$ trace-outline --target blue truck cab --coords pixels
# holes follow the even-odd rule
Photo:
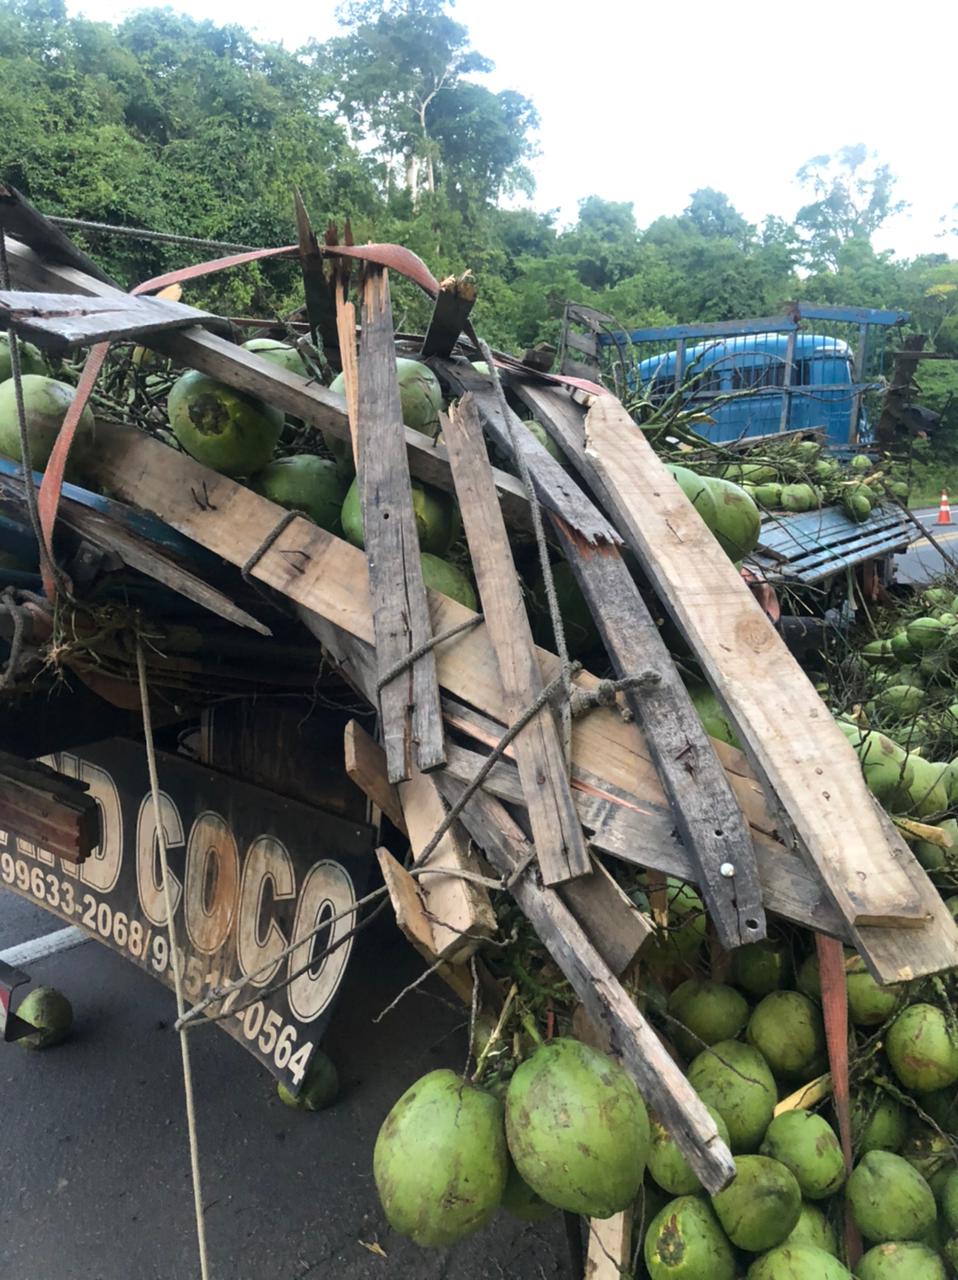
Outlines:
[[[678,370],[687,407],[699,407],[713,421],[696,424],[696,432],[716,442],[770,435],[782,430],[824,429],[829,444],[840,446],[848,444],[852,411],[858,413],[857,434],[860,440],[867,429],[854,376],[854,355],[848,343],[839,338],[811,333],[796,333],[787,388],[789,337],[781,332],[723,337],[686,348],[680,368],[678,350],[645,359],[636,364],[633,377],[654,402],[673,394]]]

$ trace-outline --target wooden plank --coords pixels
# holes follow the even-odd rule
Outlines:
[[[529,869],[512,885],[513,896],[596,1025],[610,1030],[616,1053],[648,1103],[662,1119],[705,1187],[713,1194],[734,1178],[734,1163],[708,1111],[556,891],[539,887]],[[465,806],[464,821],[497,870],[507,877],[519,866],[524,841],[505,809],[491,798],[477,795]],[[436,778],[449,799],[461,788],[441,772]]]
[[[899,837],[887,837],[878,820],[877,807],[863,781],[857,757],[805,675],[707,527],[623,407],[609,396],[595,400],[586,422],[586,453],[645,573],[691,645],[710,682],[727,711],[750,760],[818,870],[838,908],[852,926],[923,923],[928,916],[901,863],[907,850]]]
[[[83,252],[56,226],[45,217],[15,188],[5,183],[0,183],[0,223],[7,233],[8,252],[10,248],[10,236],[15,237],[50,262],[77,269],[96,281],[103,282],[121,292],[119,288],[95,261]]]
[[[424,860],[423,852],[446,817],[446,810],[433,775],[424,775],[413,767],[410,779],[399,784],[398,791],[415,865],[452,873],[431,875],[420,878],[421,892],[432,923],[435,948],[439,955],[459,963],[472,954],[481,941],[496,934],[497,922],[487,891],[482,887],[458,877],[458,871],[479,872],[479,865],[469,846],[469,841],[458,822],[446,832],[433,852]]]
[[[465,327],[477,296],[477,289],[471,272],[467,271],[458,277],[450,276],[441,282],[440,289],[420,353],[423,358],[434,356],[448,357],[457,343]]]
[[[400,930],[431,966],[439,959],[436,951],[431,922],[420,896],[420,885],[385,848],[381,847],[376,850],[379,863]],[[457,965],[446,963],[437,967],[437,973],[467,1006],[472,1003],[472,980],[467,970]]]
[[[243,564],[285,513],[264,498],[137,431],[114,427],[101,431],[102,448],[92,463],[96,478],[120,498],[154,513],[179,531],[234,565]],[[253,568],[252,577],[286,594],[349,680],[364,675],[354,670],[357,652],[365,653],[370,667],[365,677],[375,682],[365,557],[362,552],[304,520],[296,520]],[[604,782],[609,791],[627,794],[638,809],[667,805],[639,726],[625,723],[615,709],[598,708],[573,723],[573,765]],[[877,980],[887,982],[958,966],[958,926],[939,914],[944,903],[912,858],[908,866],[932,924],[903,939],[894,928],[878,927],[857,932],[857,943]],[[436,648],[440,685],[456,698],[467,701],[501,727],[505,720],[497,668],[483,625]],[[741,752],[722,743],[715,746],[752,829],[774,836],[778,828],[778,817],[770,812]],[[430,591],[429,599],[434,631],[443,631],[475,616],[454,601]],[[545,682],[558,673],[558,659],[542,649],[538,655]],[[598,681],[586,672],[576,679],[579,687],[595,688]],[[305,572],[295,572],[284,551],[294,550]],[[336,646],[348,639],[349,653]]]
[[[347,776],[361,789],[373,805],[381,811],[403,834],[407,834],[406,823],[398,791],[387,778],[385,754],[382,749],[356,720],[349,720],[344,733],[344,757]]]
[[[631,1274],[632,1254],[632,1234],[633,1212],[630,1208],[607,1219],[590,1219],[588,1250],[585,1274],[585,1280],[619,1280]]]
[[[84,296],[7,290],[0,292],[0,327],[14,328],[28,338],[44,346],[73,347],[120,339],[126,340],[151,334],[203,324],[216,324],[225,329],[226,323],[200,310],[163,298],[119,296],[105,301]]]
[[[85,784],[60,774],[43,763],[27,760],[7,752],[0,752],[0,825],[5,831],[28,832],[42,848],[76,865],[84,861],[100,841],[100,817],[99,806]]]
[[[239,390],[263,399],[311,426],[346,442],[351,439],[345,400],[308,378],[292,373],[225,339],[198,327],[156,336],[143,344],[183,365],[194,368]],[[42,261],[32,250],[14,240],[7,240],[12,280],[18,285],[107,297],[127,297],[120,291],[74,269]],[[419,480],[452,492],[453,485],[445,447],[411,428],[403,428],[410,471]],[[496,485],[507,522],[513,527],[527,529],[531,527],[527,503],[521,483],[507,472],[495,471]]]
[[[397,377],[388,271],[370,267],[364,279],[358,406],[362,509],[379,678],[379,703],[389,780],[394,783],[411,777],[414,750],[417,767],[424,773],[441,766],[445,760],[440,699],[434,651],[423,652],[410,666],[386,679],[390,672],[432,638],[403,433],[400,393]]]
[[[655,685],[626,693],[628,705],[640,720],[659,775],[669,797],[682,839],[700,868],[699,882],[721,942],[729,948],[757,941],[766,935],[760,887],[748,828],[685,687],[643,599],[616,546],[610,541],[590,538],[571,525],[559,511],[560,493],[553,485],[553,469],[567,476],[529,431],[520,432],[532,442],[525,455],[536,490],[550,494],[549,516],[562,550],[577,579],[619,678],[649,672]],[[488,429],[498,438],[502,416],[498,403],[487,389],[474,400]],[[478,529],[475,540],[466,527],[476,569],[482,558],[479,543],[489,544],[488,528]],[[588,528],[587,499],[578,489],[577,524]],[[474,448],[465,468],[471,478],[480,468],[480,450]],[[487,571],[502,591],[501,580],[515,576],[491,565]],[[453,460],[457,485],[460,473]],[[507,427],[504,448],[510,444]]]
[[[496,498],[486,449],[473,398],[467,396],[451,410],[444,431],[463,522],[491,643],[495,652],[509,721],[513,722],[538,698],[543,686],[531,630],[505,526]],[[572,800],[566,764],[552,708],[547,706],[515,737],[514,746],[540,869],[545,883],[552,885],[590,872],[590,860]]]
[[[731,787],[659,631],[617,548],[587,548],[559,518],[552,518],[560,546],[573,569],[619,678],[647,671],[656,683],[625,693],[626,702],[640,722],[670,804],[678,832],[698,871],[696,877],[721,945],[730,949],[766,937],[765,915],[751,835]]]

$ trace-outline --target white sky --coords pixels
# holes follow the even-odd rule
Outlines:
[[[876,246],[906,257],[926,252],[958,252],[958,235],[940,238],[941,218],[958,205],[955,88],[950,66],[958,28],[958,6],[951,0],[927,0],[913,11],[896,0],[807,0],[799,6],[741,0],[735,6],[706,0],[650,6],[624,0],[569,4],[567,0],[458,0],[454,14],[471,32],[474,47],[497,63],[488,87],[518,89],[533,100],[541,114],[536,207],[560,209],[563,223],[574,219],[578,200],[590,194],[633,202],[640,227],[660,215],[681,212],[694,188],[710,186],[725,192],[749,220],[758,223],[767,212],[791,219],[804,199],[793,175],[806,159],[860,141],[875,149],[900,180],[897,194],[912,206],[875,236]],[[290,0],[271,6],[259,0],[174,0],[173,7],[199,18],[238,23],[290,47],[335,33],[334,4],[328,0]],[[104,21],[149,5],[111,0],[73,0],[70,9]]]

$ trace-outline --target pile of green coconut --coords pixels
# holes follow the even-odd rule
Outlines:
[[[857,523],[863,521],[887,499],[907,501],[909,488],[906,470],[901,464],[887,457],[873,457],[860,452],[845,462],[823,448],[818,441],[787,437],[780,442],[762,443],[730,460],[727,452],[720,458],[706,455],[688,463],[694,470],[719,475],[742,486],[762,510],[769,512],[800,513],[836,505]]]
[[[687,886],[670,885],[682,906],[668,934],[645,955],[636,998],[659,1028],[735,1156],[736,1178],[723,1192],[709,1196],[665,1126],[648,1111],[632,1080],[615,1060],[565,1034],[544,1043],[528,1016],[477,1034],[478,1069],[470,1079],[444,1069],[421,1078],[399,1098],[382,1125],[374,1152],[374,1178],[390,1226],[424,1247],[449,1246],[490,1224],[499,1210],[523,1220],[541,1220],[560,1210],[600,1219],[631,1209],[635,1226],[632,1280],[843,1280],[853,1274],[843,1262],[845,1207],[862,1238],[864,1252],[853,1273],[862,1280],[946,1280],[958,1265],[958,1035],[953,1012],[928,989],[878,986],[856,954],[845,957],[853,1078],[853,1168],[847,1171],[830,1102],[818,963],[808,935],[798,930],[737,951],[727,958],[727,973],[707,976],[702,905]]]

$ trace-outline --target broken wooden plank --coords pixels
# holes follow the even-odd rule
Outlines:
[[[225,339],[198,327],[151,337],[143,344],[183,365],[198,370],[241,391],[263,399],[314,428],[346,442],[351,439],[345,400],[307,377],[292,373]],[[123,292],[68,266],[58,266],[40,259],[32,250],[14,240],[8,240],[8,254],[13,282],[22,287],[31,286],[104,297],[126,296]],[[445,446],[408,427],[403,429],[410,471],[419,480],[452,492],[453,486]],[[528,505],[521,483],[507,472],[496,470],[495,475],[500,501],[510,527],[530,529]]]
[[[439,958],[435,945],[432,925],[420,896],[420,885],[385,848],[381,847],[376,850],[378,860],[394,911],[398,927],[429,964],[434,966]],[[449,962],[437,965],[436,972],[468,1007],[472,1003],[472,979],[467,969]]]
[[[865,786],[857,757],[808,679],[689,500],[619,402],[608,396],[595,399],[586,422],[586,454],[645,573],[685,636],[729,716],[756,771],[820,873],[838,909],[853,927],[894,923],[903,926],[927,921],[927,911],[904,869],[905,842],[882,829],[875,802]]]
[[[631,1274],[632,1258],[632,1234],[633,1212],[629,1209],[606,1219],[590,1219],[587,1261],[584,1280],[620,1280]]]
[[[96,800],[89,792],[88,785],[60,774],[43,763],[27,760],[7,752],[0,752],[0,827],[5,832],[28,834],[39,847],[73,864],[83,863],[100,841],[100,811]]]
[[[450,414],[444,430],[460,509],[490,640],[496,655],[509,723],[517,721],[540,694],[543,686],[531,630],[505,526],[496,496],[484,440],[472,397],[466,396]],[[572,799],[565,760],[552,707],[547,705],[515,736],[514,747],[540,869],[547,886],[589,873],[591,863]]]
[[[67,347],[86,346],[115,339],[126,340],[202,324],[227,328],[227,323],[207,313],[178,302],[152,297],[135,297],[120,294],[107,300],[92,299],[88,296],[6,290],[0,292],[0,328],[12,328],[41,346]]]
[[[495,934],[497,927],[496,917],[486,889],[458,876],[458,872],[476,873],[480,869],[462,827],[455,822],[428,856],[423,855],[446,816],[446,810],[432,774],[424,774],[413,768],[410,779],[399,784],[398,791],[416,867],[428,867],[437,873],[420,877],[421,891],[432,922],[435,947],[439,955],[460,962],[472,954],[481,941]]]
[[[0,224],[6,230],[9,250],[11,236],[20,241],[38,256],[51,263],[78,270],[98,282],[102,282],[119,292],[123,292],[94,260],[80,250],[64,232],[44,216],[15,188],[6,183],[0,183]]]
[[[102,447],[90,464],[95,478],[122,499],[157,514],[171,526],[234,565],[243,565],[287,513],[261,496],[133,429],[109,427],[100,431]],[[370,669],[362,677],[376,683],[364,553],[305,520],[297,519],[281,534],[252,570],[252,578],[285,593],[349,680],[356,677],[357,652]],[[597,708],[573,723],[573,766],[602,781],[609,792],[629,795],[638,809],[667,803],[638,725],[624,723],[617,709]],[[894,928],[875,928],[857,933],[864,958],[878,981],[893,982],[958,966],[958,929],[930,881],[912,860],[908,863],[931,923],[903,940]],[[483,624],[436,647],[440,686],[502,726],[505,721],[502,692],[494,657]],[[743,772],[745,759],[738,750],[715,744],[753,830],[774,835],[777,826],[754,779]],[[434,632],[441,632],[475,617],[468,609],[432,591],[428,594]],[[557,656],[541,649],[537,657],[546,683],[558,673]],[[584,672],[575,681],[580,688],[596,688],[598,679]],[[291,566],[290,550],[302,573]],[[348,653],[340,642],[349,640]]]
[[[713,1194],[734,1178],[734,1162],[711,1116],[661,1042],[556,891],[539,887],[528,869],[513,884],[511,893],[596,1025],[610,1030],[613,1049],[645,1098],[668,1129],[705,1187]],[[491,798],[478,795],[469,800],[462,818],[497,870],[504,876],[511,876],[521,864],[522,844],[515,836],[516,827],[503,807]],[[450,801],[462,792],[459,784],[441,772],[436,779]]]
[[[382,812],[404,834],[408,834],[398,790],[387,778],[385,754],[382,749],[356,720],[349,720],[344,732],[344,748],[345,770],[351,781],[362,790],[372,804]]]
[[[362,513],[379,678],[378,687],[383,741],[391,783],[410,778],[414,751],[417,769],[427,773],[445,762],[442,720],[434,651],[420,652],[432,638],[403,433],[402,412],[396,366],[388,271],[370,266],[364,278],[360,358],[358,374],[358,406]],[[420,655],[402,670],[397,670],[418,649]]]
[[[600,792],[598,779],[589,779],[579,769],[573,772],[573,794],[580,821],[590,836],[590,843],[594,851],[651,871],[663,873],[697,885],[700,871],[676,834],[672,817],[667,807],[644,800],[641,805],[623,793],[610,795],[607,783]],[[852,933],[824,894],[819,879],[796,854],[756,832],[755,841],[758,872],[767,909],[785,918],[852,943]],[[497,763],[483,783],[483,790],[506,803],[522,805],[523,796],[516,768],[508,762]],[[469,783],[484,763],[485,756],[449,742],[446,770],[458,781]],[[463,723],[447,715],[447,721],[458,728]]]
[[[338,339],[334,288],[326,274],[323,256],[299,189],[294,191],[294,208],[297,225],[300,265],[303,282],[306,316],[308,321],[310,337],[314,347],[321,347],[327,358],[330,351],[335,352]]]
[[[643,675],[651,678],[646,688],[629,690],[624,696],[634,715],[639,717],[659,775],[668,795],[684,843],[701,869],[698,880],[721,942],[728,948],[758,941],[765,936],[765,920],[753,848],[746,823],[680,676],[617,546],[611,540],[591,539],[580,530],[587,525],[588,498],[579,491],[573,520],[566,520],[553,473],[558,470],[567,489],[570,480],[538,441],[515,420],[516,432],[537,492],[548,494],[547,512],[566,558],[585,597],[619,678]],[[474,397],[484,423],[503,448],[509,449],[508,429],[497,398],[488,386]],[[450,378],[469,379],[458,364],[442,365]]]
[[[434,356],[448,357],[452,352],[465,327],[477,296],[477,289],[471,272],[467,271],[458,277],[450,276],[441,282],[440,289],[420,353],[423,358]]]

